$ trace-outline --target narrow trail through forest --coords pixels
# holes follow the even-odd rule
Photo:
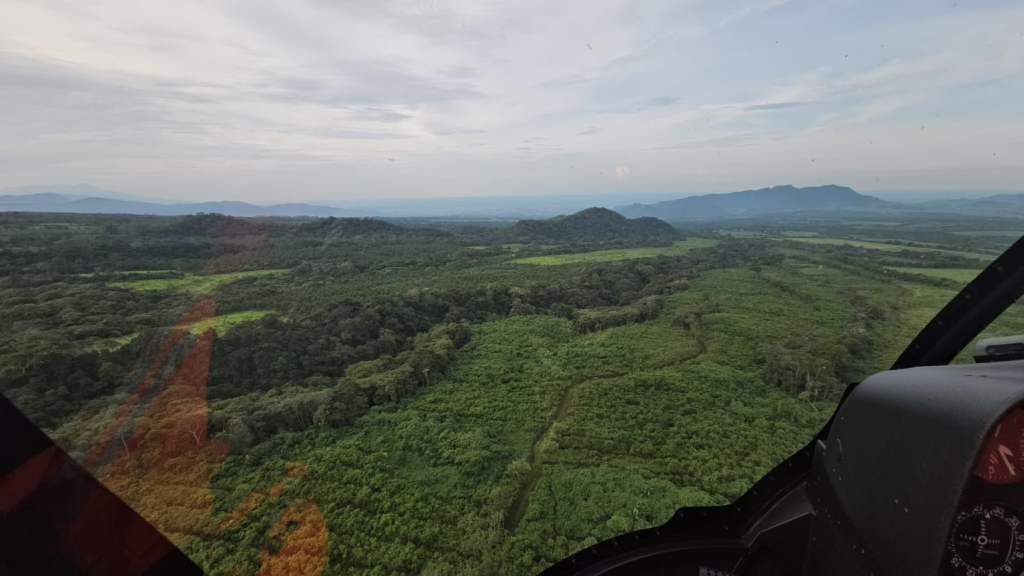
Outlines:
[[[632,371],[587,378],[567,384],[561,391],[559,400],[545,427],[535,438],[528,461],[530,468],[526,480],[521,487],[503,522],[504,528],[509,535],[513,535],[526,512],[532,494],[542,474],[543,453],[554,435],[554,426],[564,420],[572,407],[577,388],[582,385],[597,380],[627,377]],[[698,349],[694,355],[678,359],[661,366],[653,366],[646,369],[655,370],[682,363],[699,357],[706,353],[707,349],[701,333],[690,336],[695,338]]]
[[[566,418],[575,396],[575,389],[580,385],[591,380],[587,379],[567,385],[562,391],[556,408],[543,431],[538,435],[533,444],[530,456],[527,461],[530,466],[528,475],[505,518],[504,527],[508,533],[513,534],[525,514],[532,493],[541,475],[541,466],[544,449],[554,434],[554,426]],[[618,377],[622,375],[606,376],[606,378]]]

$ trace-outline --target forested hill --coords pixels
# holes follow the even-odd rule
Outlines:
[[[404,227],[380,220],[369,218],[341,218],[330,217],[320,219],[301,225],[296,232],[301,236],[313,236],[329,240],[347,238],[371,238],[375,239],[405,237],[448,237],[450,233],[432,228],[424,227]]]
[[[861,194],[848,187],[833,185],[799,188],[789,185],[730,193],[701,195],[650,204],[635,204],[617,208],[617,212],[627,217],[636,217],[654,215],[669,220],[711,219],[735,216],[751,216],[810,210],[867,210],[885,207],[887,203],[877,198]]]
[[[451,236],[449,232],[427,227],[407,227],[372,218],[343,218],[331,217],[314,219],[303,223],[282,219],[278,220],[237,217],[211,213],[202,213],[193,215],[167,218],[167,224],[153,228],[147,233],[172,236],[201,237],[229,237],[263,235],[280,236],[290,234],[307,239],[323,240],[352,239],[370,239],[374,240],[402,238],[419,238],[426,237],[443,238]]]
[[[677,235],[677,231],[669,224],[654,217],[645,217],[629,219],[614,211],[604,208],[587,208],[572,215],[560,216],[545,220],[522,220],[516,223],[513,228],[516,235],[524,238],[557,241],[588,242],[602,242],[639,239],[669,238]]]

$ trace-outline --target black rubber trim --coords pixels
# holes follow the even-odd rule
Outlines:
[[[0,575],[46,576],[55,575],[107,575],[124,573],[124,567],[139,569],[133,573],[149,576],[201,576],[202,570],[127,504],[97,480],[58,446],[8,399],[0,393],[0,431],[4,444],[0,452],[0,489],[24,464],[47,451],[52,451],[51,461],[59,463],[57,470],[37,483],[31,492],[6,512],[0,510]],[[83,531],[68,532],[68,527],[77,523],[92,525],[105,532],[103,536],[108,545],[95,554],[84,552]],[[142,550],[164,547],[168,550],[162,557],[153,558],[150,566],[140,566],[133,555]],[[145,534],[147,539],[141,542],[127,536]],[[130,548],[121,546],[126,541],[132,541]],[[101,501],[103,506],[88,506]]]
[[[1024,237],[1022,237],[986,268],[941,310],[919,333],[892,366],[893,370],[922,366],[946,365],[985,328],[1024,294]]]

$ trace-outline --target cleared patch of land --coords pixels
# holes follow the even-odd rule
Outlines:
[[[717,233],[726,236],[738,238],[759,238],[768,236],[768,234],[760,231],[740,229],[724,229],[720,230],[717,230]]]
[[[111,274],[124,275],[144,275],[167,274],[175,272],[174,270],[135,270],[133,271],[121,271],[111,272]],[[81,277],[92,277],[96,276],[96,273],[82,273],[75,275]]]
[[[981,237],[985,236],[1006,237],[1018,238],[1024,235],[1024,232],[1020,231],[1000,230],[994,230],[990,231],[984,230],[979,231],[956,231],[955,234],[965,236]]]
[[[137,336],[138,332],[133,333],[118,337],[110,338],[98,341],[88,346],[86,351],[100,351],[107,350],[111,351],[116,350],[127,344]]]
[[[910,274],[918,274],[932,277],[948,279],[960,282],[967,283],[974,279],[981,271],[976,269],[946,268],[948,269],[936,268],[920,268],[898,267],[886,267],[887,269]]]
[[[683,254],[693,249],[714,246],[718,241],[702,238],[693,238],[683,241],[674,242],[672,246],[660,247],[603,250],[579,253],[529,257],[511,261],[522,264],[551,265],[570,264],[584,262],[606,262],[611,261],[653,257],[661,255],[678,255]]]
[[[201,320],[192,324],[188,327],[190,332],[194,334],[200,334],[212,327],[218,335],[222,335],[232,327],[242,322],[258,320],[275,311],[260,310],[262,311],[245,311],[219,315],[212,318]],[[132,341],[139,333],[135,332],[123,336],[105,339],[94,342],[87,347],[87,351],[112,351],[118,349]]]
[[[233,326],[242,322],[257,320],[274,311],[264,311],[246,311],[220,315],[193,323],[189,328],[193,334],[200,334],[212,327],[217,334],[221,335]]]
[[[190,274],[178,279],[158,279],[136,280],[110,283],[109,286],[135,290],[170,290],[188,292],[196,294],[206,293],[223,284],[243,278],[286,272],[284,269],[272,269],[199,276]]]
[[[936,252],[956,256],[960,256],[988,260],[994,259],[994,255],[969,252],[956,251],[910,246],[853,240],[826,238],[786,238],[786,240],[815,244],[828,245],[847,245],[869,249],[894,252],[906,250],[911,251]]]

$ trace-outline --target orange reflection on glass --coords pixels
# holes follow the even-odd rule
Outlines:
[[[282,515],[271,529],[268,542],[260,553],[262,564],[257,576],[283,576],[320,574],[325,568],[328,551],[328,533],[324,519],[317,505],[309,500],[299,500],[292,504]]]
[[[142,398],[153,384],[175,346],[188,331],[190,326],[196,322],[214,317],[215,309],[213,301],[208,298],[202,298],[185,313],[162,344],[155,359],[143,377],[132,391],[128,398],[119,408],[112,421],[95,441],[82,462],[85,468],[94,473],[102,465],[101,461],[118,439],[128,448],[123,432],[126,421],[131,415]],[[205,368],[208,372],[209,358],[209,350],[207,349]],[[204,374],[200,385],[205,389],[206,379]]]
[[[276,498],[282,493],[285,483],[289,480],[303,475],[309,470],[305,465],[289,461],[286,465],[286,474],[278,484],[270,489],[254,491],[241,503],[233,510],[224,516],[209,530],[209,534],[217,534],[233,528],[239,524],[249,512],[263,501],[267,497]]]
[[[209,481],[227,454],[227,444],[207,439],[208,411],[205,392],[213,334],[210,329],[197,337],[194,345],[138,419],[117,456],[100,476],[101,481],[150,521],[173,542],[178,543],[184,537],[198,532],[213,506],[213,495]]]
[[[307,466],[289,461],[284,477],[273,487],[252,492],[233,510],[204,531],[213,506],[212,477],[227,455],[227,443],[207,438],[209,411],[206,401],[206,390],[214,333],[211,327],[196,337],[183,358],[163,381],[141,414],[132,420],[143,398],[160,378],[172,356],[172,352],[194,324],[215,317],[215,306],[210,298],[204,297],[185,314],[162,344],[155,360],[85,457],[86,466],[99,474],[100,480],[173,542],[180,543],[186,536],[203,534],[213,536],[237,527],[250,511],[266,499],[280,497],[287,482],[306,474]],[[324,520],[315,502],[303,500],[292,504],[272,528],[260,556],[262,565],[258,574],[319,575],[326,565],[328,534]]]

